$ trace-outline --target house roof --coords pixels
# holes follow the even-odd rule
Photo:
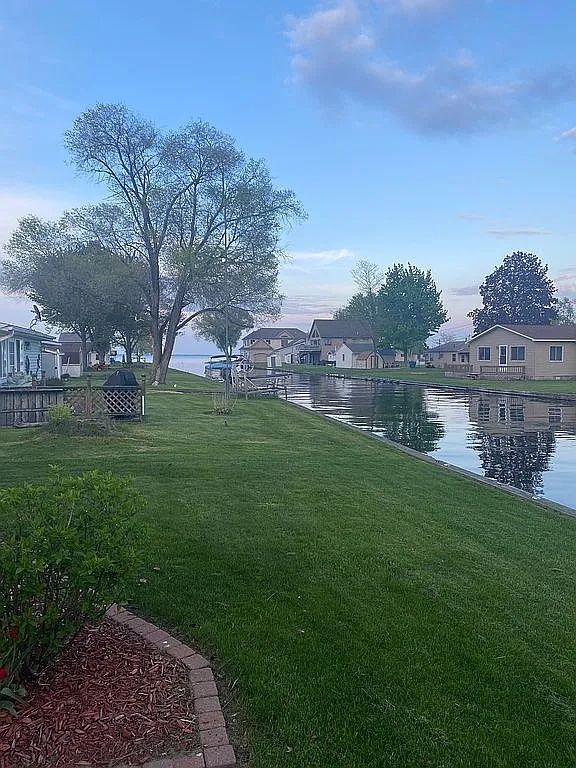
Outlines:
[[[367,323],[361,320],[340,320],[334,319],[330,320],[320,319],[315,319],[312,324],[312,328],[316,327],[319,333],[322,338],[364,338],[373,336],[371,330]]]
[[[371,353],[374,351],[373,345],[368,343],[346,342],[346,345],[354,354]]]
[[[373,354],[374,350],[372,343],[364,343],[347,341],[344,345],[354,353],[361,356]],[[392,349],[379,348],[375,351],[382,357],[395,357],[396,351]]]
[[[32,329],[19,326],[9,323],[0,322],[0,336],[5,333],[9,335],[16,334],[21,336],[25,336],[42,341],[55,341],[54,337],[50,335]]]
[[[305,339],[307,335],[304,331],[296,328],[262,328],[254,330],[243,338],[243,342],[259,339],[265,340],[268,339],[279,339],[288,336],[294,339]]]
[[[441,344],[431,347],[427,350],[429,353],[433,353],[437,352],[441,353],[448,352],[458,352],[463,349],[467,347],[467,342],[464,340],[456,340]]]
[[[62,343],[69,343],[80,344],[81,342],[80,336],[74,332],[61,332],[58,340]]]
[[[533,341],[576,341],[576,325],[540,325],[518,324],[498,324],[474,336],[472,341],[498,328],[506,330]]]

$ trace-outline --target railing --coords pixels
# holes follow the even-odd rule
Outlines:
[[[473,366],[470,364],[459,364],[452,363],[444,365],[444,370],[456,373],[467,374],[473,372]]]
[[[517,365],[499,365],[483,366],[480,366],[480,376],[506,378],[516,378],[521,379],[525,378],[525,366]]]

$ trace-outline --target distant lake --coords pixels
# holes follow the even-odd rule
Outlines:
[[[204,368],[211,355],[206,354],[179,354],[177,355],[173,355],[170,362],[170,367],[179,370],[202,375],[204,374]]]

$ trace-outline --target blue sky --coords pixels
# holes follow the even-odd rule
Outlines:
[[[354,291],[348,274],[358,259],[370,259],[384,266],[407,261],[432,270],[451,316],[451,328],[466,331],[466,313],[478,304],[477,287],[507,252],[519,249],[537,252],[548,265],[561,295],[576,295],[576,258],[573,247],[576,216],[576,62],[573,45],[576,5],[572,0],[354,0],[267,2],[263,0],[167,0],[163,2],[94,0],[4,0],[0,8],[0,241],[4,242],[20,216],[29,213],[55,217],[66,208],[101,198],[102,190],[78,176],[68,163],[61,136],[80,112],[98,102],[122,102],[169,129],[199,116],[234,136],[246,153],[266,159],[279,185],[294,189],[309,214],[309,220],[286,233],[284,245],[293,258],[282,268],[282,288],[286,298],[281,324],[308,327],[313,316],[328,317]],[[0,319],[29,324],[29,306],[0,295]],[[198,349],[191,336],[180,339],[180,350]]]

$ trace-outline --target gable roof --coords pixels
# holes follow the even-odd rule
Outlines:
[[[345,344],[354,354],[371,353],[374,351],[373,345],[368,343],[349,342],[345,342]]]
[[[467,342],[464,340],[456,340],[441,344],[431,347],[427,350],[429,353],[433,353],[437,352],[441,353],[446,352],[458,352],[463,349],[467,348]]]
[[[55,341],[54,337],[50,335],[32,329],[19,326],[9,323],[0,322],[0,335],[5,333],[9,335],[15,334],[20,336],[24,336],[41,341]]]
[[[293,339],[305,339],[307,335],[304,331],[296,328],[260,328],[253,331],[245,336],[242,341],[244,342],[255,339],[279,339],[288,336]]]
[[[503,329],[533,341],[576,341],[576,325],[540,325],[518,324],[498,324],[472,337],[471,341],[475,340],[484,335],[491,332],[496,329]]]
[[[329,320],[321,319],[314,319],[310,332],[315,328],[322,338],[370,338],[372,335],[371,329],[365,321],[359,320],[341,320],[333,319]]]

